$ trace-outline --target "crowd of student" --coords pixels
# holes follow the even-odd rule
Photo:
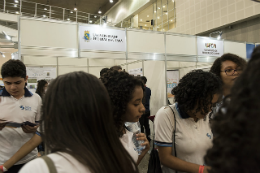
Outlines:
[[[147,136],[143,133],[136,134],[137,140],[144,142],[140,145],[145,147],[139,156],[132,140],[134,134],[126,129],[125,122],[138,122],[141,117],[142,126],[148,122],[147,118],[150,114],[149,105],[144,100],[150,99],[151,91],[145,86],[146,78],[135,77],[124,71],[119,67],[115,67],[104,69],[100,72],[100,79],[90,74],[83,72],[74,72],[59,76],[49,84],[45,81],[39,81],[36,93],[32,93],[25,87],[28,79],[25,66],[20,60],[9,60],[2,66],[1,73],[5,87],[0,92],[0,172],[13,173],[19,172],[24,173],[87,172],[98,173],[130,173],[139,172],[138,165],[150,149],[150,142],[149,129],[145,128]],[[248,63],[243,59],[233,54],[225,54],[214,62],[209,72],[194,70],[185,75],[171,92],[174,96],[174,104],[162,107],[156,114],[154,124],[155,137],[153,141],[157,146],[163,173],[178,173],[182,172],[195,173],[237,173],[260,172],[260,167],[258,163],[260,159],[260,153],[258,147],[260,140],[258,136],[260,129],[259,122],[260,108],[260,82],[258,78],[260,74],[260,47],[256,47]],[[42,151],[44,144],[51,154],[36,158],[38,151]]]

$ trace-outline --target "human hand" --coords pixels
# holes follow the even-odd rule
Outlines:
[[[35,133],[37,130],[38,126],[36,126],[32,127],[28,125],[22,125],[22,128],[25,133]]]
[[[136,134],[137,140],[144,141],[141,145],[146,147],[145,148],[144,150],[148,151],[150,148],[150,144],[146,137],[147,136],[143,133],[138,133],[140,134]]]

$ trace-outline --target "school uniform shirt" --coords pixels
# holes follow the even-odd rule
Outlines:
[[[139,152],[135,151],[135,146],[132,140],[133,135],[134,134],[126,129],[125,131],[127,132],[120,138],[120,140],[121,142],[124,147],[128,152],[135,162],[136,163],[137,163],[138,157],[138,153]]]
[[[0,90],[0,95],[1,99],[0,106],[1,113],[0,114],[0,119],[21,123],[28,121],[34,123],[38,122],[40,119],[41,108],[42,102],[40,96],[37,94],[32,94],[29,90],[25,88],[25,93],[23,97],[19,99],[17,99],[10,95],[5,89]],[[9,159],[28,141],[33,137],[34,133],[25,133],[21,127],[16,128],[5,126],[0,132],[0,165],[4,163]],[[23,164],[37,157],[37,149],[35,148],[32,152],[27,155],[14,165]]]
[[[200,165],[204,165],[204,159],[203,159],[206,154],[207,150],[212,147],[212,143],[213,135],[210,128],[208,115],[205,119],[199,119],[196,123],[193,118],[187,117],[187,115],[181,115],[178,107],[178,103],[171,105],[171,106],[175,114],[176,119],[176,123],[175,142],[174,139],[175,121],[174,116],[172,110],[168,107],[162,107],[156,114],[154,123],[155,127],[155,145],[163,147],[172,147],[172,155],[175,156],[174,149],[174,141],[176,148],[176,153],[178,158],[187,162],[194,163]],[[162,165],[162,169],[164,173],[175,173],[175,171],[169,168]],[[182,173],[179,170],[178,173]]]
[[[64,152],[56,152],[58,153],[54,153],[47,155],[54,163],[57,173],[91,173],[89,169],[84,165],[77,160],[72,156],[71,155]],[[39,158],[38,158],[31,161],[24,166],[19,172],[20,173],[49,173],[49,170],[47,165],[43,159]]]

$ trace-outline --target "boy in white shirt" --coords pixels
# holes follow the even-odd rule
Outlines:
[[[38,94],[33,94],[25,87],[28,77],[26,74],[26,68],[22,61],[16,60],[10,60],[2,65],[1,73],[5,87],[0,91],[0,111],[1,109],[0,119],[3,120],[21,123],[28,121],[32,123],[36,123],[40,120],[41,106],[41,99]],[[23,125],[20,127],[14,127],[1,121],[0,128],[0,169],[8,173],[17,173],[21,168],[24,164],[37,157],[37,149],[35,149],[7,171],[1,165],[4,163],[12,156],[29,140],[30,140],[35,133],[37,128],[37,126],[32,127],[27,125]]]

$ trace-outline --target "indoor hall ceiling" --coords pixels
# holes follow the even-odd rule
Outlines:
[[[103,15],[116,4],[119,0],[113,0],[113,3],[110,3],[110,0],[27,0],[29,1],[37,3],[45,4],[47,5],[60,7],[73,10],[75,5],[75,3],[78,10],[79,11],[94,14],[98,14],[98,13],[99,8],[102,12],[101,16],[102,15]]]

